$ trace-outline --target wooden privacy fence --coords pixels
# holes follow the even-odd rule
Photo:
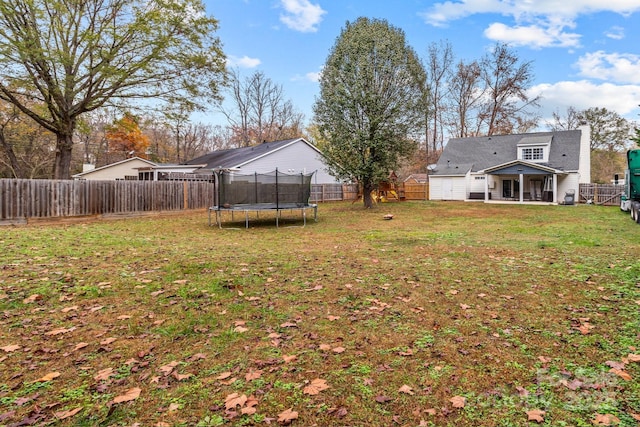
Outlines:
[[[402,192],[403,191],[405,201],[406,200],[428,200],[429,192],[429,183],[403,183],[399,185]]]
[[[333,201],[353,200],[357,198],[358,192],[358,188],[357,184],[312,184],[310,201],[313,203]]]
[[[189,209],[203,209],[215,205],[215,187],[213,182],[199,181],[149,181],[121,180],[117,181],[0,179],[0,221],[24,221],[29,218],[52,218],[106,215],[123,215],[135,213],[184,210]],[[312,184],[311,195],[311,203],[350,200],[355,200],[358,196],[358,186],[354,184]],[[428,196],[428,186],[424,184],[401,184],[399,193],[403,200],[426,200]]]
[[[611,206],[620,205],[621,201],[621,195],[624,194],[625,187],[624,185],[610,184],[596,184],[591,183],[587,184],[579,184],[579,196],[578,203],[586,203],[590,201],[597,205],[602,205]]]
[[[20,220],[28,218],[45,218],[102,215],[205,208],[213,204],[214,183],[199,181],[96,181],[0,179],[0,220]]]

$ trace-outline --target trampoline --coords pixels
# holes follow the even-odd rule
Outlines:
[[[238,213],[244,216],[245,229],[249,227],[249,214],[255,212],[259,218],[259,212],[266,211],[275,212],[275,219],[276,227],[280,227],[280,219],[282,211],[300,211],[304,227],[307,222],[307,211],[312,210],[314,221],[317,221],[317,204],[309,204],[312,177],[315,172],[308,174],[287,174],[276,170],[271,172],[246,174],[225,170],[215,171],[215,199],[216,205],[209,208],[209,225],[216,224],[219,228],[223,229],[223,213],[231,212],[231,222],[235,221],[234,215]]]

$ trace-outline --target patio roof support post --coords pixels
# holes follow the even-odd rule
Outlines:
[[[523,203],[524,199],[523,200],[524,192],[524,176],[523,174],[519,174],[519,202],[522,203]]]
[[[556,204],[558,203],[558,196],[557,194],[558,190],[557,179],[558,181],[557,175],[555,172],[552,177],[553,193],[553,203]]]
[[[489,182],[488,184],[489,179],[489,175],[485,173],[484,176],[484,197],[484,201],[486,202],[488,201],[489,187]]]

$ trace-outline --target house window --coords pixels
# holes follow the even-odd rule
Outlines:
[[[540,161],[544,159],[544,149],[541,147],[534,147],[530,148],[522,148],[522,160],[536,161]]]

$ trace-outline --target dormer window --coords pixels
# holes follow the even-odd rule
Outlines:
[[[529,162],[540,163],[548,162],[551,143],[551,137],[547,136],[536,137],[525,137],[521,139],[517,147],[518,160],[529,161]]]
[[[522,148],[522,160],[535,161],[544,161],[544,147],[528,147],[526,148]]]

